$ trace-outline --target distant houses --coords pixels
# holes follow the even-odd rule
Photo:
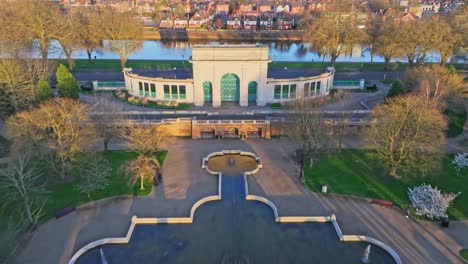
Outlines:
[[[59,3],[66,8],[81,6],[89,8],[101,9],[106,7],[110,7],[122,12],[129,11],[135,12],[142,19],[142,25],[163,28],[184,29],[188,28],[214,30],[222,29],[256,31],[261,30],[290,30],[296,28],[299,20],[305,15],[312,15],[322,12],[326,12],[329,4],[329,0],[307,0],[303,1],[281,0],[245,0],[240,3],[229,0],[172,0],[161,2],[164,0],[63,0]],[[464,0],[433,0],[419,1],[397,0],[399,5],[395,9],[389,8],[375,13],[384,20],[390,17],[394,19],[405,23],[417,20],[423,17],[454,12],[464,4]],[[364,27],[371,12],[362,12],[358,14],[360,23]],[[367,4],[366,0],[361,0],[360,4]]]

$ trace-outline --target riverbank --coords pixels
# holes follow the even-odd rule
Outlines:
[[[287,41],[302,42],[304,39],[305,31],[293,30],[280,30],[258,31],[237,31],[233,30],[211,31],[204,30],[192,31],[169,29],[154,30],[151,28],[145,28],[143,40],[174,40],[185,41],[189,40],[218,41],[224,40],[244,42],[253,41]]]

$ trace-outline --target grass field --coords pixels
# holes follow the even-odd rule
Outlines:
[[[110,177],[111,183],[108,187],[103,190],[98,191],[92,194],[90,199],[86,194],[78,192],[75,188],[76,182],[56,184],[50,187],[51,194],[44,210],[44,219],[48,219],[54,216],[55,212],[66,207],[76,206],[81,205],[94,200],[98,200],[107,197],[126,195],[144,196],[149,194],[151,191],[153,186],[150,180],[145,181],[145,191],[139,191],[139,182],[135,185],[129,184],[128,179],[123,170],[125,163],[138,156],[134,153],[123,151],[109,151],[102,154],[110,163],[112,168],[112,173]],[[168,152],[166,151],[159,152],[157,157],[161,164],[162,165]]]
[[[449,216],[453,219],[468,219],[468,177],[458,174],[451,163],[453,156],[449,154],[443,158],[438,167],[430,171],[424,176],[412,170],[405,170],[399,173],[403,176],[401,180],[396,180],[387,176],[385,168],[373,152],[362,150],[345,150],[340,153],[334,153],[323,155],[313,168],[305,168],[306,185],[313,191],[320,192],[322,184],[328,185],[328,192],[339,194],[345,194],[371,198],[379,198],[391,201],[400,207],[405,208],[409,206],[409,202],[407,194],[408,188],[424,183],[430,184],[439,188],[444,192],[462,193],[456,199],[448,212]]]
[[[465,260],[468,261],[468,249],[461,249],[459,253],[460,253],[461,257]]]

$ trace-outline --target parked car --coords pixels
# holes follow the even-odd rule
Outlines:
[[[88,82],[84,83],[81,83],[80,85],[80,89],[83,91],[93,91],[94,87],[92,82]]]

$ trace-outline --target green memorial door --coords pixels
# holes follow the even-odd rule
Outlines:
[[[204,101],[207,102],[212,102],[212,86],[211,82],[207,81],[206,80],[203,84],[204,92]]]
[[[240,98],[240,80],[238,76],[234,74],[230,73],[229,74],[225,74],[221,79],[221,101],[224,102],[238,102]]]
[[[248,88],[248,101],[251,102],[255,102],[257,98],[257,82],[253,81],[249,83]]]

